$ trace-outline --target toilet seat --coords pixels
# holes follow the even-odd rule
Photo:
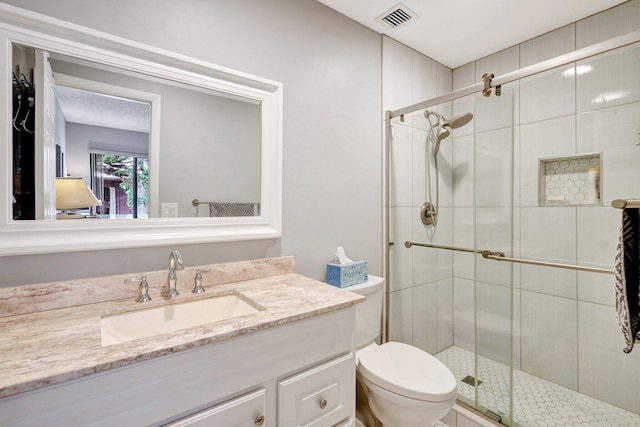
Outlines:
[[[456,381],[453,375],[445,365],[433,356],[417,348],[407,344],[395,342],[389,342],[362,353],[359,358],[358,369],[361,375],[369,381],[393,393],[418,400],[436,402],[446,401],[456,397]]]

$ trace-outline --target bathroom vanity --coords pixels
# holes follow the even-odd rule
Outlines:
[[[166,285],[166,271],[146,273],[152,302],[135,303],[136,286],[120,284],[125,276],[113,276],[91,280],[0,289],[0,351],[3,361],[0,365],[0,425],[25,426],[48,425],[185,425],[326,426],[355,426],[355,365],[353,349],[355,306],[363,298],[297,274],[291,257],[269,260],[213,265],[214,273],[204,276],[203,284],[206,290],[203,294],[190,293],[196,268],[182,270],[178,276],[180,296],[170,301],[161,295]],[[239,298],[256,308],[254,312],[183,329],[115,343],[103,341],[101,323],[105,318],[141,310],[229,295]],[[92,285],[105,292],[81,292]],[[19,305],[29,303],[33,311],[27,312]]]

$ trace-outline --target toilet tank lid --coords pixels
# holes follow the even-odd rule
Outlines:
[[[368,275],[368,280],[362,283],[344,288],[342,289],[352,292],[356,293],[360,295],[367,295],[383,288],[385,280],[384,278],[372,275]]]
[[[407,344],[395,342],[388,342],[363,353],[359,358],[358,369],[365,378],[383,388],[400,395],[418,400],[435,402],[446,401],[456,396],[457,390],[456,380],[451,372],[443,363],[433,356],[418,348]]]

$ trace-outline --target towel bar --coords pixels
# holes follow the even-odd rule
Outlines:
[[[616,199],[611,202],[611,206],[615,208],[621,209],[628,208],[640,208],[640,200],[636,199]]]
[[[506,257],[504,253],[486,250],[478,250],[449,246],[425,244],[408,241],[405,242],[405,247],[410,248],[416,246],[465,252],[481,254],[483,258],[498,261],[506,261],[516,263],[565,269],[580,271],[592,272],[606,274],[614,274],[614,270],[566,264],[521,259]]]

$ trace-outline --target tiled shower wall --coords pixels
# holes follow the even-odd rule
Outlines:
[[[513,256],[612,268],[621,212],[610,207],[611,199],[640,197],[640,78],[640,48],[581,61],[577,67],[565,66],[504,87],[502,99],[469,96],[439,108],[448,117],[472,110],[477,118],[442,142],[440,160],[440,221],[435,231],[421,224],[418,211],[425,200],[425,143],[427,123],[420,112],[406,118],[404,123],[394,120],[390,158],[391,170],[390,220],[392,248],[390,254],[391,317],[390,338],[408,342],[433,353],[453,345],[475,351],[474,299],[478,301],[478,353],[508,363],[513,349],[513,367],[633,411],[640,409],[640,385],[632,379],[640,377],[640,351],[626,355],[616,321],[612,276],[502,263],[491,264],[470,254],[421,248],[405,249],[404,240],[470,247],[508,248]],[[640,0],[633,0],[622,5],[456,69],[452,74],[444,67],[387,38],[383,45],[383,108],[400,108],[477,82],[484,71],[500,75],[640,28]],[[601,152],[602,207],[538,207],[538,159]],[[477,171],[474,166],[474,145],[477,150]]]
[[[440,206],[439,225],[435,230],[425,227],[420,220],[420,207],[426,200],[425,174],[426,164],[425,140],[427,136],[427,121],[421,112],[404,117],[406,121],[393,120],[393,141],[390,148],[390,240],[395,243],[390,250],[391,275],[390,282],[390,336],[392,340],[410,343],[433,353],[453,345],[453,260],[451,252],[405,248],[404,242],[410,240],[450,245],[452,241],[452,148],[450,144],[441,145],[440,180]],[[383,108],[390,111],[452,91],[452,70],[385,36],[383,40]],[[450,116],[451,106],[440,113]]]

